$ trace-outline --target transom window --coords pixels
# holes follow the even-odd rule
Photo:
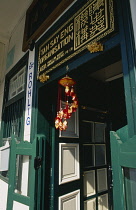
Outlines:
[[[12,99],[14,97],[23,91],[24,91],[25,79],[25,74],[26,66],[24,66],[17,74],[10,79],[9,88],[8,100]]]

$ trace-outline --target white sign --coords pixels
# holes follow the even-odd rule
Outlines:
[[[26,101],[25,112],[25,116],[24,133],[24,139],[25,141],[29,141],[30,143],[30,139],[31,125],[31,121],[32,105],[32,98],[33,88],[33,84],[34,68],[34,62],[35,50],[31,51],[29,53],[28,72],[27,75],[27,80],[26,97]]]

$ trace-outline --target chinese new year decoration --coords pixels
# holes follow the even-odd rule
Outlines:
[[[57,115],[55,119],[55,125],[56,129],[58,129],[62,131],[64,131],[66,130],[68,126],[68,122],[67,121],[72,115],[72,113],[76,112],[76,111],[78,107],[78,101],[74,88],[74,86],[76,83],[73,79],[68,76],[66,76],[61,79],[60,79],[58,83],[59,83],[58,94],[58,102],[57,107],[58,107],[57,111]],[[63,107],[62,106],[62,100],[65,103]],[[62,90],[62,86],[63,88],[63,93]]]

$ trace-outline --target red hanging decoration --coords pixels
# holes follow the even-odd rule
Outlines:
[[[63,94],[61,94],[61,89],[59,86],[58,93],[58,104],[57,115],[55,119],[55,125],[56,129],[58,129],[62,131],[67,129],[68,125],[67,119],[69,119],[74,111],[75,113],[78,107],[78,101],[77,97],[75,93],[74,86],[76,83],[73,79],[66,75],[64,78],[60,79],[58,83],[65,88],[65,91]],[[60,104],[62,99],[62,96],[64,94],[65,98],[65,106],[66,107],[62,108],[62,104]]]

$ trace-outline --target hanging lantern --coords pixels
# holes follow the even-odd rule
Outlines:
[[[73,112],[76,112],[76,110],[78,107],[78,101],[77,97],[75,93],[74,86],[76,83],[73,79],[66,75],[66,76],[59,80],[58,84],[60,85],[60,86],[65,88],[65,92],[64,90],[62,94],[60,87],[59,86],[58,93],[58,106],[57,115],[55,119],[55,125],[56,129],[62,130],[66,130],[68,126],[67,118],[68,120],[72,115]],[[63,95],[65,103],[65,105],[62,109],[62,105],[61,103],[62,99],[62,95]]]

